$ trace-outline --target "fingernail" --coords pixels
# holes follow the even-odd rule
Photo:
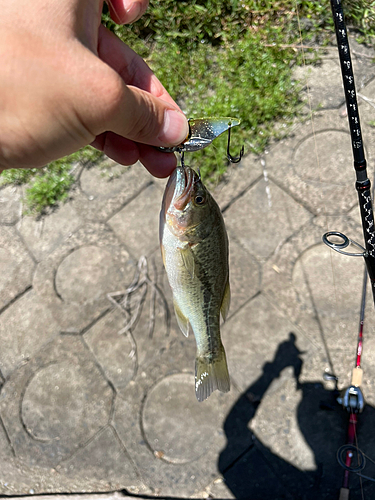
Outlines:
[[[181,113],[177,111],[169,109],[165,111],[163,128],[161,133],[158,138],[165,146],[169,146],[181,144],[187,137],[189,132],[189,128],[187,120],[185,116]]]
[[[141,9],[142,7],[140,2],[134,2],[130,8],[130,9],[127,10],[127,15],[130,23],[137,21],[141,16]]]

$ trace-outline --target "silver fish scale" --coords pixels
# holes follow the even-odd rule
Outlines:
[[[197,343],[198,351],[205,352],[208,347],[211,352],[215,352],[220,344],[220,338],[218,335],[220,328],[220,312],[225,286],[228,279],[227,261],[228,249],[228,245],[226,234],[222,231],[220,227],[216,226],[208,237],[193,248],[194,255],[197,267],[197,284],[200,289],[200,295],[203,300],[203,315],[205,322],[205,331],[196,331],[192,324],[195,334]]]

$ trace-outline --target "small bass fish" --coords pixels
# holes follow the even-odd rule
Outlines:
[[[178,166],[171,175],[165,189],[160,216],[160,241],[163,260],[169,282],[173,292],[173,301],[178,324],[184,335],[188,336],[190,328],[194,331],[197,347],[197,354],[195,366],[195,390],[198,401],[204,401],[215,389],[226,393],[231,389],[225,353],[220,334],[220,313],[225,321],[229,309],[230,299],[228,256],[228,239],[221,212],[217,204],[203,184],[197,173],[188,166]]]

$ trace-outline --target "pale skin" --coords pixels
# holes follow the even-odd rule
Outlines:
[[[121,164],[130,165],[139,160],[156,177],[168,177],[176,165],[175,155],[157,151],[153,146],[168,146],[180,144],[189,132],[186,118],[163,86],[144,61],[138,55],[100,24],[103,0],[0,0],[0,171],[9,168],[30,168],[41,167],[56,159],[74,152],[90,143]],[[129,24],[140,18],[148,6],[148,0],[111,0],[109,5],[112,19],[119,24]]]

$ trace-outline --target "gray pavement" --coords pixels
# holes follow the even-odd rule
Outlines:
[[[239,165],[230,167],[223,181],[213,191],[222,209],[230,240],[230,264],[232,299],[230,315],[222,330],[233,387],[228,395],[215,392],[205,403],[197,403],[194,392],[195,340],[183,337],[172,314],[168,333],[165,302],[172,312],[171,297],[158,249],[158,216],[165,182],[152,178],[139,163],[126,169],[106,159],[102,166],[111,167],[113,177],[107,177],[99,167],[77,169],[78,183],[69,201],[39,221],[22,215],[22,188],[5,187],[0,192],[0,495],[17,495],[71,493],[110,493],[94,497],[100,499],[140,497],[289,499],[336,498],[343,474],[335,459],[337,448],[345,442],[346,415],[335,402],[332,382],[322,381],[325,369],[338,375],[340,388],[348,386],[355,356],[363,260],[334,254],[320,242],[326,230],[339,230],[362,243],[349,137],[336,49],[328,48],[317,66],[298,68],[296,76],[309,86],[315,118],[297,123],[284,139],[273,144],[261,158],[248,154]],[[369,124],[375,120],[375,68],[368,56],[374,53],[354,43],[354,67],[360,99],[360,111],[370,173],[375,169],[375,128]],[[375,431],[375,358],[374,313],[369,296],[363,360],[366,406],[357,435],[360,447],[374,459]],[[352,499],[361,498],[358,478],[353,478]],[[375,495],[374,483],[363,483],[370,499]],[[306,88],[300,93],[308,113]]]

